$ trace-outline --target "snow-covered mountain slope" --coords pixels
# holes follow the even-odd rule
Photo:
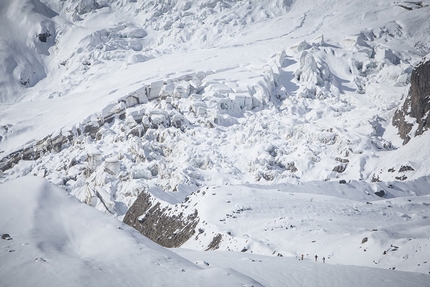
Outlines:
[[[171,247],[179,246],[195,250],[221,250],[263,255],[300,258],[303,253],[307,260],[312,260],[314,256],[325,257],[327,264],[355,265],[425,273],[430,272],[429,257],[430,252],[429,231],[429,177],[405,183],[399,182],[388,185],[383,183],[372,185],[362,182],[339,183],[335,182],[309,182],[298,185],[291,184],[263,185],[231,185],[203,187],[178,204],[152,190],[149,194],[142,192],[125,217],[124,222],[134,227],[158,243]]]
[[[429,279],[428,275],[406,272],[337,265],[312,263],[312,259],[307,255],[303,262],[293,258],[286,258],[259,256],[252,254],[229,252],[191,252],[184,250],[176,250],[180,255],[189,258],[189,261],[153,243],[128,226],[111,217],[83,204],[43,179],[32,177],[23,177],[0,186],[0,232],[2,237],[0,241],[0,286],[138,286],[286,286],[345,286],[425,286]],[[315,197],[312,204],[324,206],[325,197]],[[327,263],[337,258],[327,258]],[[303,198],[299,193],[294,195]],[[240,195],[240,200],[246,199]]]
[[[256,186],[227,186],[204,188],[189,198],[185,204],[184,213],[189,209],[198,211],[200,220],[196,228],[197,234],[185,243],[182,247],[197,250],[213,249],[300,258],[301,254],[311,261],[318,254],[320,262],[324,256],[327,264],[357,265],[426,273],[430,272],[429,258],[430,248],[428,219],[429,215],[429,180],[415,182],[416,189],[412,191],[408,185],[396,185],[388,189],[386,199],[382,201],[367,185],[357,182],[346,184],[313,182],[297,186],[288,184],[268,187]],[[213,238],[217,238],[215,246]]]
[[[191,286],[261,286],[254,280],[231,269],[225,268],[204,269],[182,258],[147,239],[128,226],[111,217],[85,205],[68,195],[61,189],[50,184],[46,180],[35,177],[25,177],[0,186],[0,212],[1,216],[0,229],[2,236],[0,240],[0,286],[6,286]]]
[[[266,257],[253,254],[247,254],[232,252],[199,252],[188,250],[178,250],[178,253],[193,262],[205,267],[206,263],[210,266],[229,266],[247,275],[252,277],[265,286],[293,286],[297,287],[304,286],[362,286],[428,286],[428,275],[397,271],[385,270],[352,266],[321,264],[321,256],[318,264],[312,262],[313,258],[307,259],[303,261],[299,261],[295,258]]]
[[[51,48],[54,44],[55,40],[56,23],[53,19],[57,14],[37,0],[31,0],[19,2],[11,0],[5,0],[0,3],[0,24],[2,28],[0,31],[0,69],[1,73],[0,84],[0,102],[3,103],[15,102],[20,100],[25,89],[35,86],[39,81],[47,76],[48,71],[49,59],[53,57]]]
[[[342,180],[372,194],[383,188],[390,197],[388,186],[402,186],[401,190],[425,203],[430,172],[428,143],[430,135],[427,131],[404,144],[391,120],[396,110],[402,106],[409,88],[412,69],[430,52],[430,2],[374,0],[348,1],[323,0],[199,1],[27,0],[18,2],[9,0],[0,4],[0,33],[0,183],[27,175],[44,177],[89,205],[122,219],[139,194],[147,190],[163,201],[176,203],[203,186],[247,186],[257,184],[274,190],[274,184],[303,186],[332,199],[330,188]],[[350,198],[340,189],[340,200],[358,200],[360,206],[367,201],[366,197]],[[418,214],[397,198],[399,212]],[[292,250],[283,243],[275,242],[269,251]],[[339,263],[367,265],[371,257],[358,262],[339,259]],[[401,257],[392,257],[397,264],[381,263],[385,268],[403,265]],[[420,267],[406,264],[404,270],[426,272]],[[378,252],[385,248],[385,242],[379,236],[376,241]],[[256,215],[248,219],[251,227],[259,220]],[[350,228],[345,220],[345,226],[335,228],[339,233]],[[429,237],[428,230],[424,229],[419,238]],[[407,236],[391,236],[396,240],[404,240]],[[326,252],[331,253],[335,245],[329,245]],[[363,236],[361,231],[353,234],[358,238]],[[360,223],[360,228],[366,229],[370,227]],[[371,215],[362,220],[375,220]],[[223,249],[235,249],[231,244]],[[425,218],[416,225],[425,224]],[[291,244],[300,244],[301,238]],[[312,188],[321,183],[322,188]]]
[[[337,5],[334,12],[322,2],[318,16],[310,3],[294,4],[277,9],[267,4],[262,11],[268,11],[266,16],[237,3],[230,3],[231,7],[191,6],[185,16],[174,7],[145,6],[133,17],[128,14],[137,3],[94,6],[73,6],[74,1],[56,5],[47,1],[58,14],[57,44],[52,53],[53,59],[61,62],[46,83],[30,89],[28,94],[33,100],[2,106],[2,149],[5,156],[23,145],[23,151],[12,155],[12,161],[4,165],[4,179],[16,177],[29,173],[42,175],[54,182],[64,186],[80,199],[116,214],[121,216],[143,188],[157,186],[174,191],[179,184],[198,185],[251,182],[302,182],[312,180],[349,180],[382,181],[415,179],[428,174],[430,167],[424,160],[427,154],[427,134],[413,140],[404,148],[390,119],[407,91],[411,67],[421,59],[428,21],[426,5],[409,10],[381,0],[381,10],[375,10],[374,4]],[[143,20],[149,18],[151,24],[171,18],[188,23],[182,28],[191,40],[166,51],[166,40],[172,40],[174,28],[156,29]],[[227,11],[238,13],[238,19],[244,19],[241,25],[228,22],[222,26],[228,34],[241,30],[231,39],[216,32],[196,29],[195,20],[204,25],[222,25],[214,20],[201,22],[207,13],[212,12],[208,19],[222,18]],[[344,33],[333,34],[332,29],[322,29],[337,21],[343,24]],[[153,57],[128,47],[137,41],[153,54]],[[116,161],[115,173],[105,173],[105,161]],[[366,21],[353,18],[349,9],[363,11]],[[138,63],[126,63],[127,56],[149,59]],[[211,36],[209,40],[193,38],[202,31]],[[100,186],[106,202],[101,202],[95,191]],[[120,25],[126,14],[136,22]],[[49,93],[50,89],[61,91],[65,96]],[[162,14],[151,18],[152,8]],[[21,158],[28,160],[10,169]],[[299,16],[303,23],[292,27]],[[318,22],[317,31],[307,31]],[[353,22],[341,20],[349,14]],[[230,39],[222,43],[221,37]]]

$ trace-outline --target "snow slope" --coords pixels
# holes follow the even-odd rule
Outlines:
[[[11,0],[5,0],[0,3],[0,24],[2,28],[0,32],[0,70],[2,74],[0,81],[0,102],[4,103],[17,102],[22,98],[22,94],[26,88],[35,86],[41,80],[47,76],[49,59],[52,52],[50,48],[54,45],[56,32],[55,28],[56,24],[52,19],[57,14],[37,0],[31,0],[19,2]],[[41,34],[47,36],[42,43],[39,39]]]
[[[24,177],[0,186],[0,209],[1,216],[0,231],[5,239],[0,239],[0,286],[6,286],[191,286],[260,286],[257,282],[231,269],[225,268],[204,269],[157,245],[123,223],[81,203],[71,196],[65,194],[63,190],[50,184],[46,180],[35,177]]]
[[[209,252],[199,252],[188,250],[178,250],[177,253],[194,262],[204,267],[209,263],[209,267],[218,266],[229,266],[250,276],[265,286],[298,286],[340,286],[428,286],[428,275],[406,272],[376,269],[353,266],[337,265],[331,265],[319,263],[313,263],[311,259],[302,261],[292,258],[267,257],[258,255],[219,251]]]
[[[181,212],[187,214],[196,209],[200,219],[196,229],[198,234],[188,240],[182,247],[197,250],[213,249],[258,254],[300,258],[302,253],[308,261],[318,254],[320,262],[324,256],[327,264],[355,265],[426,273],[430,273],[429,204],[429,177],[409,184],[393,183],[390,188],[373,186],[360,182],[344,184],[325,182],[311,182],[299,185],[281,184],[272,186],[248,185],[234,185],[202,188],[187,199]],[[383,200],[371,189],[384,190],[388,193]],[[216,237],[220,237],[217,244],[213,244]]]
[[[335,108],[342,113],[356,107],[355,102],[373,104],[360,125],[368,127],[366,121],[377,112],[382,119],[384,110],[391,111],[406,89],[386,86],[397,84],[405,87],[410,70],[428,51],[428,6],[409,11],[389,1],[379,1],[375,8],[374,1],[359,1],[346,4],[325,1],[319,2],[263,1],[247,5],[235,1],[199,2],[180,1],[170,4],[136,3],[125,1],[104,1],[95,8],[91,1],[43,1],[59,15],[52,18],[56,25],[55,29],[47,27],[56,43],[54,47],[37,40],[33,31],[29,36],[36,44],[49,51],[49,56],[32,50],[22,51],[20,58],[27,58],[33,55],[49,61],[43,67],[45,74],[32,71],[37,77],[44,80],[32,88],[16,91],[16,80],[6,81],[4,92],[19,98],[6,98],[3,103],[14,102],[20,99],[33,100],[31,104],[2,105],[2,125],[12,125],[2,144],[4,152],[8,153],[31,140],[71,126],[104,108],[109,102],[156,80],[176,79],[185,73],[200,71],[220,72],[216,79],[239,91],[262,90],[264,96],[271,96],[270,87],[261,87],[261,81],[253,80],[254,74],[263,76],[273,54],[287,51],[292,60],[286,68],[279,62],[281,78],[284,93],[303,95],[317,89],[319,94],[341,94],[342,101]],[[298,90],[291,74],[299,68],[290,64],[299,61],[303,49],[312,47],[298,44],[304,40],[326,45],[313,47],[310,52],[317,62],[319,71],[309,72],[318,73],[322,71],[319,66],[324,66],[326,76],[331,77],[322,89],[312,81],[300,80]],[[331,104],[299,98],[298,111],[290,111],[287,116],[292,117],[299,112],[299,116],[321,117],[321,109]],[[353,96],[351,105],[344,107],[351,91],[364,89],[367,96]],[[2,5],[3,14],[14,15],[16,6]],[[5,21],[12,27],[18,27],[18,17]],[[42,3],[27,1],[29,9]],[[347,117],[357,126],[354,116],[345,113]],[[334,52],[334,57],[321,55]],[[5,68],[12,71],[16,74],[19,69]],[[36,105],[29,112],[28,105]],[[363,110],[356,113],[363,118]],[[386,98],[394,93],[397,98]],[[220,73],[228,69],[233,73]],[[51,100],[62,96],[60,101]],[[35,24],[27,20],[28,26]],[[5,54],[2,58],[11,58]]]
[[[423,251],[412,256],[413,248],[428,249],[426,241],[429,237],[427,211],[429,163],[428,133],[412,139],[405,147],[391,123],[394,113],[402,104],[408,89],[412,68],[430,53],[430,2],[390,1],[280,0],[242,1],[198,1],[28,0],[20,1],[4,0],[0,5],[0,55],[0,160],[15,156],[16,161],[9,165],[0,162],[0,184],[28,175],[43,177],[87,204],[121,219],[142,191],[149,190],[159,199],[174,204],[199,188],[216,187],[219,202],[216,216],[205,217],[212,231],[227,234],[221,214],[232,214],[222,203],[239,188],[237,202],[252,194],[251,200],[259,198],[263,204],[243,224],[251,229],[285,216],[287,205],[276,205],[291,193],[300,198],[291,203],[292,218],[306,220],[320,217],[322,221],[310,221],[310,235],[324,242],[324,253],[333,255],[333,263],[382,267],[427,273]],[[282,230],[292,232],[295,240],[290,243],[278,239],[279,233],[259,230],[252,239],[254,243],[266,237],[270,247],[255,243],[254,252],[262,254],[283,253],[295,255],[320,251],[321,245],[304,240],[307,230]],[[242,251],[244,238],[239,225],[232,225],[233,242],[224,241],[220,249]],[[362,253],[360,242],[366,235],[374,252]],[[380,255],[392,244],[402,248],[389,257]],[[211,209],[210,201],[202,200],[197,207],[202,214]],[[320,225],[331,219],[338,221],[327,233]],[[209,244],[189,241],[187,247],[201,250]],[[383,189],[387,193],[385,199],[376,202],[374,193]],[[399,234],[395,226],[400,219],[407,232]],[[355,250],[342,253],[337,249],[341,243]],[[262,195],[266,189],[275,194],[270,201]],[[308,203],[316,199],[318,205],[310,213]],[[320,215],[327,213],[336,216],[337,220]],[[357,223],[357,229],[350,229],[351,220]],[[337,202],[342,202],[343,210],[337,210]],[[350,184],[338,186],[341,179]],[[409,242],[410,233],[418,239]],[[385,230],[373,234],[369,229]],[[378,216],[387,216],[388,224]],[[341,240],[331,242],[331,235]]]
[[[176,250],[179,255],[189,258],[191,262],[153,243],[132,229],[113,218],[79,202],[45,180],[34,177],[23,177],[0,186],[0,208],[1,216],[0,231],[2,235],[0,242],[0,286],[134,286],[138,285],[151,286],[267,286],[318,286],[376,286],[426,286],[430,275],[338,265],[312,263],[308,256],[303,262],[293,258],[281,258],[231,252],[190,252],[186,250]],[[316,198],[315,204],[320,204],[320,198]]]

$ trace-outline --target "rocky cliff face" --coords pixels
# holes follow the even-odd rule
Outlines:
[[[403,144],[406,144],[412,137],[420,135],[430,127],[430,60],[428,57],[420,63],[412,72],[411,79],[411,86],[407,97],[401,109],[397,110],[393,119],[393,125],[398,127],[400,137],[404,140]]]
[[[187,207],[185,203],[173,206],[169,205],[164,206],[149,193],[143,191],[129,209],[123,221],[125,223],[137,229],[139,232],[155,242],[165,247],[172,248],[179,247],[195,234],[195,228],[199,220],[197,210],[186,215],[181,210],[182,207]]]

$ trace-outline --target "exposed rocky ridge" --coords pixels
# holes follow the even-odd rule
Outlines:
[[[183,201],[176,204],[170,204],[156,197],[149,191],[145,190],[141,192],[136,200],[130,208],[122,221],[136,229],[141,233],[164,247],[173,248],[182,246],[185,242],[196,241],[200,243],[204,250],[218,250],[225,236],[231,237],[231,232],[218,230],[216,231],[205,229],[209,227],[206,221],[202,222],[197,209],[202,199],[216,195],[215,193],[210,193],[210,187],[203,187],[188,195]],[[238,214],[245,210],[241,209],[234,212]],[[199,209],[204,214],[205,210]]]
[[[131,226],[150,239],[163,246],[170,248],[179,247],[195,234],[195,228],[199,220],[197,210],[187,215],[182,212],[181,204],[173,206],[167,205],[163,205],[147,192],[143,191],[140,194],[128,211],[124,218],[123,222]]]
[[[407,144],[411,138],[423,134],[430,126],[430,59],[422,61],[418,66],[413,69],[411,77],[411,86],[407,97],[401,109],[397,110],[393,119],[393,125],[398,127],[400,137],[404,140],[403,144]]]

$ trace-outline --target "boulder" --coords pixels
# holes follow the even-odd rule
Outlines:
[[[46,33],[42,33],[38,34],[38,37],[41,42],[46,43],[49,36],[50,38],[51,34],[48,32],[44,32]]]
[[[385,197],[386,193],[384,190],[378,190],[380,191],[376,191],[375,194],[376,195],[380,197]]]
[[[12,237],[8,234],[4,233],[6,234],[2,234],[1,238],[5,240],[12,240]]]
[[[345,164],[340,164],[342,165],[338,165],[334,167],[332,171],[338,172],[339,173],[343,173],[346,169],[347,165]]]

